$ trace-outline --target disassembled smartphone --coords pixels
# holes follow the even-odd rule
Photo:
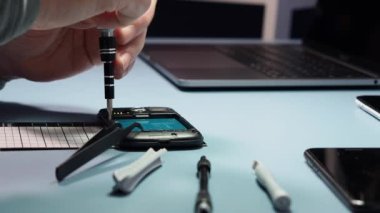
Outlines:
[[[125,140],[116,147],[120,149],[141,149],[156,148],[179,149],[191,149],[200,148],[205,145],[202,134],[180,115],[177,112],[170,108],[164,107],[142,107],[138,108],[113,108],[112,119],[113,121],[120,124],[124,128],[126,128],[134,123],[138,123],[142,125],[143,130],[136,128],[128,135],[126,136]],[[101,109],[98,114],[99,118],[103,121],[104,125],[108,125],[107,113],[107,109]]]

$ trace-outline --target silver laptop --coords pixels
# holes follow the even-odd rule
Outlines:
[[[363,1],[319,0],[316,7],[317,15],[314,20],[309,31],[301,42],[262,43],[247,40],[181,39],[172,40],[168,39],[157,40],[147,44],[140,56],[165,77],[181,89],[249,88],[274,88],[281,87],[296,88],[300,87],[317,88],[335,87],[340,88],[379,87],[380,69],[380,13],[376,11],[375,1]]]

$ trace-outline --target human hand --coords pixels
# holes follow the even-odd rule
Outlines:
[[[153,18],[156,4],[156,0],[86,0],[82,1],[74,0],[66,0],[63,4],[58,0],[41,0],[41,12],[31,30],[3,46],[0,46],[0,75],[4,78],[14,78],[20,77],[35,81],[48,81],[60,79],[68,77],[83,71],[95,65],[100,63],[98,41],[99,33],[97,28],[115,28],[115,34],[118,52],[115,61],[115,78],[119,79],[124,76],[132,66],[135,59],[143,47],[148,26]]]

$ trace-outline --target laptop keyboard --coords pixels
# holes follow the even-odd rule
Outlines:
[[[305,50],[301,46],[287,45],[254,45],[252,46],[230,46],[216,47],[217,50],[247,66],[271,78],[288,78],[293,79],[301,78],[306,79],[311,78],[315,79],[322,78],[340,79],[355,78],[368,78],[369,76],[317,55]]]

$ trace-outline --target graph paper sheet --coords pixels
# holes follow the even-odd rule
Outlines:
[[[31,124],[0,123],[0,149],[61,149],[76,148],[80,147],[101,130],[101,127],[93,125],[91,126],[87,126],[83,124],[35,124],[29,123]]]

